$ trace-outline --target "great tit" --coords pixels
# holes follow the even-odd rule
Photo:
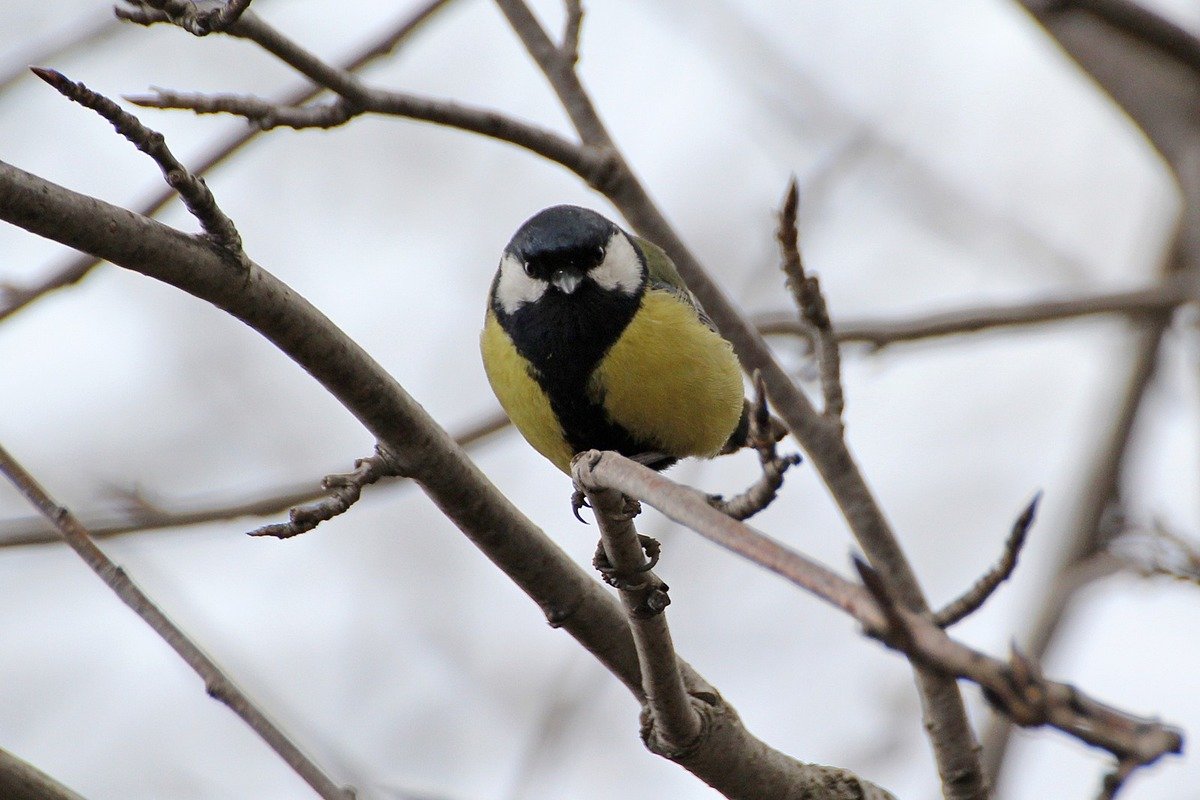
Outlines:
[[[492,388],[510,419],[531,445],[559,469],[569,473],[572,456],[587,449],[614,450],[661,470],[688,456],[710,457],[740,447],[747,437],[748,417],[739,362],[730,343],[719,335],[662,248],[628,233],[596,212],[576,206],[562,205],[544,209],[525,222],[504,249],[491,289],[481,341],[483,363]]]

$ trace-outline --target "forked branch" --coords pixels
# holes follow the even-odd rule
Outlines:
[[[1177,729],[1123,712],[1088,697],[1074,687],[1045,678],[1035,664],[1014,652],[1007,664],[953,640],[927,617],[900,605],[883,575],[863,561],[856,562],[865,584],[853,584],[822,565],[710,507],[701,492],[682,485],[615,453],[592,453],[577,460],[575,478],[584,487],[613,489],[651,506],[708,539],[772,571],[857,619],[868,635],[905,654],[911,660],[948,677],[966,679],[978,684],[990,701],[1021,726],[1051,726],[1089,744],[1110,751],[1119,763],[1150,764],[1165,755],[1182,751],[1182,735]]]

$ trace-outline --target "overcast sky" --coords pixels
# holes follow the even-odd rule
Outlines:
[[[791,174],[802,184],[801,245],[836,318],[891,317],[963,305],[1146,284],[1157,272],[1178,205],[1168,174],[1130,124],[1019,9],[1002,0],[839,2],[771,0],[596,1],[588,4],[580,68],[605,120],[656,200],[720,283],[749,313],[789,307],[776,266],[773,216]],[[253,519],[111,539],[103,547],[339,780],[359,787],[362,796],[494,800],[717,797],[688,773],[642,750],[633,700],[411,488],[371,490],[349,513],[292,542],[246,539]],[[358,423],[299,369],[248,328],[174,289],[108,265],[0,325],[0,439],[60,500],[83,514],[111,510],[134,488],[164,504],[233,498],[347,469],[374,444]],[[510,146],[411,121],[368,117],[329,131],[268,133],[207,179],[256,262],[288,282],[358,341],[452,433],[496,411],[476,350],[485,297],[501,249],[517,226],[538,208],[567,201],[614,212],[573,176]],[[958,595],[994,560],[1014,517],[1040,488],[1044,505],[1015,578],[955,634],[999,656],[1024,638],[1047,587],[1099,434],[1106,430],[1127,371],[1131,329],[1116,319],[845,353],[848,438],[935,605]],[[305,798],[307,789],[64,547],[0,549],[0,743],[90,798]],[[938,787],[907,663],[863,638],[846,617],[648,512],[641,529],[664,540],[674,639],[681,654],[720,689],[756,735],[797,758],[852,768],[904,798],[933,799]],[[1117,706],[1199,730],[1197,587],[1121,574],[1086,590],[1047,661],[1046,670]],[[367,73],[371,83],[486,105],[566,131],[564,115],[492,3],[459,0],[398,54]],[[162,185],[155,166],[97,118],[28,76],[0,95],[0,159],[111,202],[134,206]],[[43,62],[113,98],[155,87],[275,95],[300,81],[249,43],[127,25],[87,49]],[[1133,518],[1200,532],[1196,337],[1184,327],[1169,334],[1163,373],[1150,391],[1124,484]],[[590,562],[596,535],[570,518],[570,483],[510,430],[472,451],[485,473],[583,565]],[[1108,765],[1101,755],[1053,731],[1019,733],[1001,798],[1090,798]],[[404,4],[258,0],[260,15],[324,57],[338,59],[403,15]],[[854,542],[810,467],[802,466],[757,525],[847,574]],[[110,13],[101,1],[0,2],[0,71],[16,68]],[[179,112],[138,111],[191,164],[241,123]],[[0,281],[31,281],[71,258],[60,246],[0,225]],[[1139,774],[1122,796],[1134,800],[1197,799],[1200,765],[1190,755]],[[755,477],[752,455],[676,466],[671,477],[730,494]],[[0,520],[29,515],[25,503],[0,486]],[[1200,31],[1200,7],[1178,0],[1161,6]],[[175,205],[160,218],[191,232],[197,224]],[[964,690],[980,728],[988,715],[977,690]],[[557,31],[560,8],[537,4]]]

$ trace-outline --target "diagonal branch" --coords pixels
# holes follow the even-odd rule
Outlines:
[[[799,453],[778,454],[777,444],[782,435],[777,435],[776,421],[771,417],[761,376],[757,371],[751,378],[754,389],[754,401],[749,407],[750,432],[747,441],[758,453],[761,474],[754,484],[740,494],[728,499],[718,495],[710,495],[709,502],[716,508],[737,520],[745,520],[766,508],[776,497],[783,484],[784,474],[792,467],[802,462]]]
[[[90,90],[81,83],[72,81],[56,70],[33,67],[32,72],[69,99],[98,113],[113,125],[116,131],[155,161],[169,185],[178,192],[187,209],[200,223],[209,238],[235,258],[244,261],[241,238],[232,220],[217,206],[214,196],[202,179],[194,175],[176,159],[167,146],[161,134],[146,127],[134,116],[126,112],[106,97]]]
[[[174,286],[224,310],[255,329],[293,359],[352,412],[465,536],[537,603],[552,626],[564,629],[623,683],[638,701],[643,700],[639,665],[627,623],[618,603],[490,483],[451,438],[385,370],[308,302],[260,266],[252,263],[248,280],[212,248],[173,228],[54,184],[0,161],[0,219]],[[733,708],[692,667],[679,662],[691,694],[702,692],[708,701],[704,745],[672,759],[727,796],[769,800],[808,796],[822,800],[880,800],[891,796],[845,770],[802,763],[768,746],[747,731]]]
[[[896,536],[848,449],[840,422],[819,413],[778,363],[760,335],[735,308],[668,223],[611,139],[574,70],[564,71],[549,38],[523,0],[496,0],[497,4],[547,78],[585,145],[608,154],[608,169],[600,177],[579,173],[610,200],[641,235],[664,248],[723,336],[732,343],[745,371],[760,370],[769,396],[777,412],[807,452],[873,566],[882,572],[905,606],[920,614],[928,611],[928,603]],[[926,723],[945,794],[949,800],[984,800],[988,792],[961,695],[953,681],[917,666],[917,675]]]
[[[1055,10],[1078,9],[1089,13],[1110,25],[1146,43],[1200,75],[1200,38],[1143,4],[1129,0],[1060,0],[1060,8]]]
[[[0,286],[0,322],[49,292],[77,283],[101,262],[86,255],[77,255],[68,263],[34,284],[20,287],[9,285]],[[353,72],[392,52],[451,0],[428,0],[424,4],[402,18],[378,39],[368,43],[341,65],[342,69]],[[208,154],[197,159],[193,172],[202,175],[222,164],[231,156],[261,133],[261,129],[247,128],[213,147]],[[178,195],[169,187],[134,208],[138,213],[148,216],[154,215]],[[319,95],[324,88],[303,87],[276,101],[278,105],[286,106],[299,105],[310,101]]]
[[[1034,519],[1041,496],[1040,490],[1014,523],[1000,561],[986,573],[964,594],[934,614],[932,618],[937,627],[946,628],[952,626],[980,608],[1002,583],[1010,577],[1016,566],[1018,557]]]
[[[68,509],[57,504],[35,480],[4,448],[0,446],[0,470],[45,517],[53,522],[66,542],[113,592],[154,630],[203,680],[208,694],[226,705],[254,731],[302,778],[325,800],[354,800],[354,791],[339,786],[327,775],[231,681],[225,673],[134,584],[127,574],[97,547],[87,531]]]
[[[0,747],[0,796],[9,800],[84,800],[84,798],[32,765]]]
[[[577,459],[575,477],[585,488],[610,488],[649,505],[706,538],[762,566],[854,617],[871,637],[947,677],[968,679],[982,686],[991,701],[1019,724],[1030,726],[1048,725],[1112,754],[1120,761],[1146,765],[1182,749],[1182,735],[1177,729],[1117,710],[1093,699],[1073,687],[1044,678],[1032,663],[1016,654],[1007,664],[951,639],[928,618],[901,605],[882,575],[864,562],[858,564],[867,586],[851,583],[824,566],[710,507],[702,493],[677,483],[616,453],[592,451]]]

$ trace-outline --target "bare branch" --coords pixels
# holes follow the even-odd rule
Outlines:
[[[840,421],[820,415],[779,364],[757,331],[741,316],[668,223],[613,142],[574,70],[563,70],[551,41],[523,0],[495,0],[509,22],[547,78],[585,145],[608,155],[607,169],[599,173],[578,173],[604,194],[641,235],[664,248],[723,336],[732,343],[745,370],[760,370],[774,407],[810,457],[873,566],[881,570],[906,607],[920,614],[929,611],[922,589],[889,524],[848,449]],[[986,800],[987,790],[974,738],[958,688],[953,681],[918,667],[917,680],[922,696],[926,728],[929,734],[947,800]]]
[[[226,705],[254,731],[302,778],[325,800],[354,800],[354,791],[339,786],[299,749],[228,677],[224,672],[135,585],[125,572],[107,557],[93,542],[88,532],[69,510],[57,504],[36,481],[4,448],[0,445],[0,470],[33,505],[55,525],[66,542],[113,592],[159,635],[203,680],[208,694]]]
[[[1120,472],[1141,401],[1155,371],[1159,346],[1167,327],[1164,320],[1149,321],[1138,334],[1134,358],[1114,418],[1092,456],[1088,473],[1078,494],[1080,498],[1053,584],[1054,590],[1045,599],[1034,620],[1028,639],[1028,651],[1034,659],[1041,659],[1047,651],[1078,590],[1093,580],[1116,571],[1121,566],[1115,557],[1102,558],[1104,535],[1101,520],[1118,496]],[[1011,721],[1002,715],[995,715],[984,737],[987,771],[994,781],[999,775],[1011,733]]]
[[[564,0],[565,12],[564,30],[560,47],[561,58],[567,69],[574,69],[578,62],[581,30],[584,12],[581,0]]]
[[[10,284],[0,287],[0,322],[45,294],[75,283],[85,277],[100,262],[88,256],[76,256],[67,264],[40,281],[26,287],[15,287]],[[407,14],[378,39],[368,43],[341,65],[343,69],[353,72],[394,51],[438,11],[447,6],[450,0],[430,0],[422,6]],[[217,145],[206,155],[196,160],[194,174],[201,175],[220,165],[260,133],[260,129],[248,128]],[[135,207],[136,212],[148,216],[155,214],[177,196],[172,188],[154,195],[144,203]],[[314,99],[324,88],[303,87],[274,103],[284,107],[300,105]]]
[[[1101,789],[1097,796],[1097,800],[1114,800],[1132,773],[1139,765],[1131,761],[1120,761],[1113,770],[1103,778]]]
[[[1117,291],[1057,299],[1048,299],[1005,305],[992,304],[892,320],[850,320],[834,323],[834,336],[841,343],[865,343],[877,349],[893,344],[937,337],[958,335],[1003,328],[1062,322],[1093,315],[1116,314],[1138,317],[1168,314],[1177,307],[1196,300],[1180,276],[1168,276],[1158,285],[1142,289]],[[791,313],[770,313],[755,317],[755,323],[762,335],[810,335],[808,328]]]
[[[1169,528],[1160,520],[1155,520],[1145,528],[1135,528],[1122,531],[1106,547],[1106,551],[1120,559],[1143,576],[1163,576],[1200,585],[1200,544]]]
[[[330,492],[328,496],[312,504],[294,507],[289,511],[289,521],[285,523],[273,523],[251,531],[247,534],[254,537],[272,537],[282,539],[290,538],[313,530],[321,523],[345,512],[360,498],[363,487],[375,483],[385,477],[398,475],[386,456],[377,447],[377,455],[356,460],[354,469],[352,473],[327,475],[321,482],[322,489]]]
[[[608,155],[576,144],[554,132],[487,109],[399,92],[368,90],[358,105],[341,100],[315,105],[278,104],[242,95],[206,95],[155,89],[156,94],[127,96],[128,101],[146,107],[183,109],[199,113],[230,113],[244,117],[262,128],[282,126],[295,128],[328,127],[339,125],[360,114],[370,112],[420,120],[460,129],[515,144],[584,176],[603,175],[609,168]]]
[[[8,800],[84,800],[84,798],[40,770],[0,747],[0,796]]]
[[[188,210],[200,223],[209,238],[230,255],[242,262],[246,259],[242,246],[241,238],[233,222],[221,211],[212,193],[202,179],[194,175],[173,156],[161,134],[146,127],[136,117],[124,111],[112,101],[54,70],[34,67],[32,71],[39,77],[69,99],[95,111],[111,123],[116,131],[155,161],[169,185],[178,192]]]
[[[783,437],[777,434],[776,422],[770,414],[761,374],[756,371],[753,377],[755,400],[750,412],[750,430],[747,443],[757,450],[762,471],[759,479],[743,493],[727,500],[719,496],[710,496],[709,500],[714,507],[737,520],[745,520],[767,507],[775,498],[783,483],[783,475],[791,467],[802,462],[799,453],[779,455],[777,451],[777,441]]]
[[[1057,10],[1076,9],[1089,13],[1110,25],[1154,47],[1162,53],[1188,67],[1200,76],[1200,40],[1185,29],[1144,5],[1130,0],[1065,0]]]
[[[777,238],[783,254],[782,269],[786,277],[786,284],[800,313],[802,325],[806,327],[815,344],[824,401],[823,414],[831,419],[840,420],[844,411],[844,397],[841,379],[840,356],[837,339],[833,332],[824,296],[817,277],[806,275],[798,245],[798,214],[799,193],[797,180],[793,177],[789,184],[783,208],[780,212]]]
[[[304,368],[357,417],[463,533],[540,606],[550,624],[570,633],[641,701],[643,693],[636,653],[621,605],[506,499],[394,379],[321,313],[257,264],[251,264],[252,278],[246,279],[226,260],[194,238],[158,222],[64,188],[0,161],[0,219],[167,283],[211,303],[253,327]],[[892,796],[845,770],[798,762],[754,737],[719,693],[688,665],[679,662],[690,695],[704,701],[705,736],[697,747],[671,759],[728,796],[779,799],[806,795],[824,800],[881,800]]]
[[[1018,557],[1035,517],[1037,507],[1043,494],[1039,491],[1014,523],[1004,548],[1000,561],[986,573],[964,594],[934,614],[932,620],[938,627],[945,628],[952,626],[980,608],[1002,583],[1010,577],[1016,566]]]
[[[84,519],[84,523],[94,538],[105,538],[122,534],[188,526],[243,517],[261,517],[275,515],[294,506],[312,502],[328,496],[328,491],[314,480],[259,491],[251,497],[214,503],[210,500],[193,506],[167,504],[157,499],[140,503],[120,515],[97,516],[94,520]],[[42,516],[32,519],[18,519],[0,522],[0,547],[55,543],[62,542],[53,526],[48,526]],[[502,411],[462,431],[453,438],[460,447],[467,448],[512,424]],[[408,482],[404,477],[380,480],[383,485],[398,486]]]
[[[703,495],[615,453],[594,451],[577,459],[575,477],[584,486],[610,488],[649,505],[706,538],[762,566],[849,614],[862,624],[867,634],[944,676],[966,679],[981,685],[990,701],[1023,726],[1049,725],[1091,745],[1110,751],[1119,761],[1145,765],[1182,749],[1182,734],[1175,728],[1131,715],[1096,701],[1073,687],[1046,679],[1033,663],[1016,653],[1007,664],[955,641],[923,615],[904,607],[896,598],[882,573],[861,561],[857,564],[866,586],[855,585],[816,562],[710,507]]]
[[[139,95],[126,95],[124,99],[142,107],[164,109],[186,109],[198,114],[230,114],[243,117],[261,130],[269,130],[279,127],[302,129],[318,128],[323,129],[340,126],[364,111],[341,98],[330,101],[300,105],[278,104],[252,95],[230,94],[210,94],[179,92],[157,87],[150,87],[153,94]]]
[[[204,36],[212,33],[225,31],[235,24],[248,8],[253,0],[227,0],[219,7],[201,10],[196,2],[189,0],[126,0],[132,5],[116,7],[116,13],[119,18],[146,25],[162,22],[170,22],[196,36]]]
[[[642,739],[651,751],[668,757],[692,747],[701,733],[702,721],[687,693],[664,613],[669,600],[666,584],[650,571],[629,512],[620,493],[611,490],[584,488],[601,532],[601,544],[614,576],[622,576],[619,586],[622,601],[627,613],[638,657],[644,695]]]

